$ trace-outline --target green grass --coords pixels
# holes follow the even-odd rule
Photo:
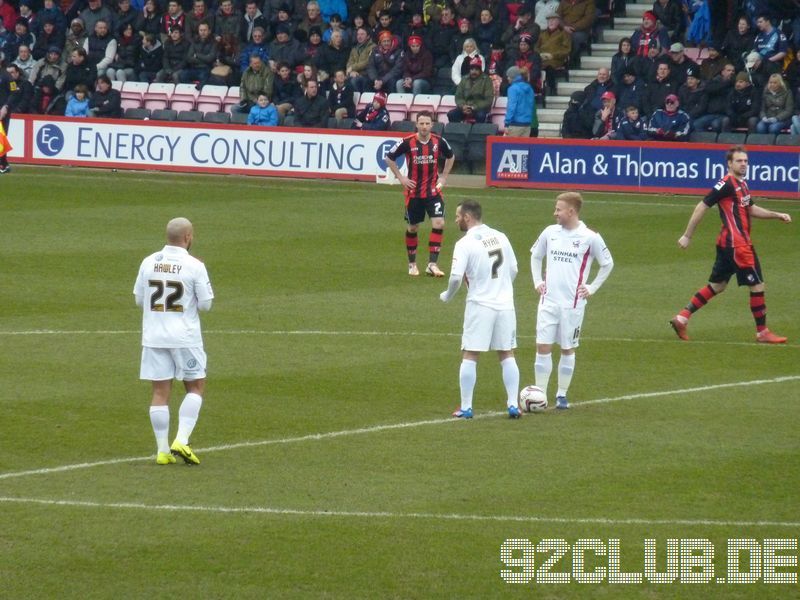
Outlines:
[[[501,577],[500,547],[506,539],[621,539],[623,571],[643,572],[644,539],[657,539],[659,571],[665,569],[667,539],[706,538],[715,545],[715,576],[725,576],[728,538],[798,538],[800,325],[797,318],[797,224],[755,221],[754,235],[768,284],[769,326],[791,340],[785,347],[757,346],[746,291],[733,286],[692,319],[690,344],[678,342],[666,322],[707,279],[718,222],[710,213],[685,252],[676,245],[697,197],[587,194],[583,220],[602,233],[615,258],[615,271],[589,305],[571,393],[574,410],[507,420],[496,357],[487,355],[480,361],[473,422],[446,420],[458,402],[459,345],[464,293],[450,306],[438,301],[444,281],[405,276],[401,196],[397,187],[332,182],[21,168],[0,187],[0,593],[1,598],[529,598],[797,598],[797,585],[584,585],[506,584]],[[148,416],[149,386],[138,380],[140,314],[131,292],[140,260],[163,245],[163,225],[178,214],[195,222],[195,254],[206,262],[216,293],[214,309],[203,318],[210,379],[193,443],[202,465],[157,467]],[[516,285],[521,383],[532,383],[536,300],[530,283],[529,248],[541,229],[552,222],[553,192],[451,189],[442,265],[447,267],[457,235],[451,222],[456,201],[473,196],[483,203],[486,222],[508,233],[522,270]],[[769,206],[800,216],[797,204],[764,201]],[[587,569],[608,565],[607,558],[587,553]],[[571,552],[552,571],[570,572]],[[173,430],[181,393],[173,390]],[[537,569],[549,554],[535,553]],[[778,571],[798,573],[797,563]]]

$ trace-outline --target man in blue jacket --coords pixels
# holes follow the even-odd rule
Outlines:
[[[527,80],[523,77],[520,68],[516,66],[510,66],[505,73],[510,85],[507,92],[508,100],[504,124],[506,136],[517,137],[529,137],[531,133],[531,126],[533,122],[534,104],[534,92]]]
[[[691,128],[691,120],[688,114],[679,108],[679,98],[674,94],[666,95],[664,108],[657,109],[650,118],[648,129],[648,134],[652,140],[663,141],[688,141]]]

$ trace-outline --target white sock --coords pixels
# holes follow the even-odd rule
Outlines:
[[[519,382],[520,377],[518,366],[514,357],[512,356],[501,361],[502,375],[507,394],[507,404],[509,407],[514,406],[518,406]]]
[[[202,403],[202,397],[194,393],[187,393],[179,409],[179,426],[176,440],[181,444],[188,445],[190,437],[198,419],[199,414]]]
[[[552,368],[552,354],[541,354],[537,353],[534,366],[536,386],[542,389],[546,395]]]
[[[168,440],[169,434],[170,416],[169,407],[165,405],[150,406],[150,418],[158,448],[158,452],[163,453],[169,453],[170,449]]]
[[[459,375],[461,395],[461,410],[466,410],[472,408],[473,396],[474,389],[477,377],[476,370],[477,362],[470,360],[462,359]]]
[[[558,369],[558,387],[557,396],[566,396],[573,374],[575,366],[575,353],[567,355],[562,354],[560,358]]]

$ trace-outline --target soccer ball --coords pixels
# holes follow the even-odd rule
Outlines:
[[[534,385],[529,385],[521,390],[519,397],[520,408],[526,412],[542,412],[548,407],[548,403],[546,393],[540,388]]]

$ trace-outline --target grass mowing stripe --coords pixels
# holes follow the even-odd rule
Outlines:
[[[452,418],[445,418],[381,425],[285,438],[235,443],[196,449],[198,453],[206,453],[282,444],[286,444],[321,440],[386,431],[405,429],[429,425],[437,425],[462,422]],[[773,378],[718,384],[656,392],[647,392],[585,401],[572,404],[576,406],[585,406],[610,403],[619,401],[687,394],[735,387],[761,385],[800,380],[800,374]],[[138,462],[154,459],[153,455],[149,456],[130,457],[83,463],[31,470],[5,473],[0,474],[0,480],[14,478],[71,471],[81,469],[131,462]],[[506,411],[494,411],[477,415],[473,418],[478,419],[506,415]]]
[[[375,511],[306,510],[255,506],[251,507],[200,506],[189,505],[130,503],[125,502],[111,503],[71,500],[61,500],[18,497],[0,497],[0,502],[69,507],[184,512],[201,512],[225,514],[259,514],[285,516],[402,519],[440,520],[459,521],[581,524],[622,525],[675,525],[698,526],[739,527],[778,527],[795,528],[800,527],[800,522],[782,521],[730,521],[707,519],[649,519],[639,518],[617,519],[597,517],[576,518],[511,515],[480,515],[449,513],[402,513]]]

